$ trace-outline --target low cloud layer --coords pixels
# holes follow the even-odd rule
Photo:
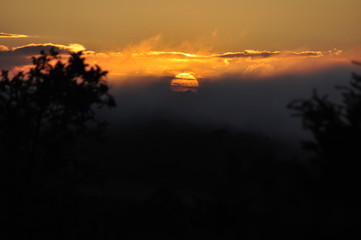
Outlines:
[[[316,73],[300,75],[296,74],[268,78],[261,81],[247,81],[247,79],[240,80],[231,76],[224,76],[213,81],[200,80],[200,87],[197,94],[188,93],[184,94],[175,93],[170,91],[170,84],[171,78],[146,77],[145,79],[134,78],[133,81],[148,81],[148,85],[132,85],[114,86],[111,90],[117,100],[118,105],[116,109],[104,113],[111,122],[113,126],[146,122],[150,120],[164,119],[189,122],[205,126],[227,127],[262,133],[271,136],[289,140],[297,145],[300,139],[310,138],[310,134],[302,129],[301,119],[291,117],[291,111],[286,107],[290,102],[297,99],[306,99],[310,97],[315,87],[321,95],[328,94],[333,101],[340,101],[340,96],[333,86],[338,85],[347,85],[353,71],[361,72],[359,68],[351,64],[347,67],[342,67],[320,71]]]
[[[194,52],[183,50],[158,49],[157,40],[153,39],[118,51],[99,52],[87,51],[82,45],[76,44],[67,45],[53,44],[31,44],[10,49],[4,46],[0,46],[0,67],[17,68],[30,64],[30,57],[39,53],[40,50],[48,50],[52,47],[65,55],[70,51],[83,51],[87,62],[91,65],[97,64],[105,70],[109,71],[108,80],[111,86],[111,90],[118,102],[118,107],[105,115],[115,125],[122,123],[141,121],[162,118],[188,121],[206,125],[227,125],[242,129],[256,131],[275,136],[298,139],[305,135],[299,119],[290,118],[291,112],[285,108],[290,101],[299,98],[309,98],[313,88],[319,89],[322,94],[330,93],[336,100],[340,97],[334,91],[333,85],[344,85],[348,82],[352,71],[361,70],[350,61],[358,59],[360,51],[343,51],[338,50],[324,51],[269,51],[249,50],[220,53],[209,51],[200,51]],[[170,88],[170,81],[179,73],[190,73],[198,79],[200,87],[197,94],[181,94],[172,92]]]
[[[98,65],[105,69],[109,72],[109,78],[117,84],[129,83],[129,79],[136,77],[172,77],[184,72],[192,74],[199,79],[216,79],[226,75],[235,77],[241,79],[249,78],[249,79],[279,76],[292,73],[297,73],[316,72],[322,69],[335,67],[348,64],[352,58],[350,52],[344,52],[336,49],[328,51],[315,51],[305,50],[283,51],[249,50],[219,53],[208,50],[190,51],[186,49],[179,51],[170,50],[166,47],[162,47],[161,40],[156,37],[128,47],[118,51],[97,52],[91,51],[86,51],[85,47],[79,44],[74,44],[66,45],[47,43],[43,44],[30,44],[9,49],[5,46],[0,46],[0,68],[8,68],[31,64],[31,56],[36,55],[42,50],[48,51],[52,47],[61,53],[65,54],[71,51],[84,51],[88,63]]]

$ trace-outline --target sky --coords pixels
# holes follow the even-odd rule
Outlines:
[[[118,116],[136,116],[140,112],[151,115],[164,113],[186,119],[202,119],[209,122],[220,122],[272,132],[282,132],[289,135],[296,132],[295,123],[286,122],[290,114],[285,107],[292,99],[308,96],[315,86],[325,92],[331,91],[334,84],[347,83],[352,71],[359,71],[350,62],[361,58],[361,32],[359,28],[361,0],[190,0],[105,0],[101,1],[69,0],[58,1],[50,0],[5,0],[0,2],[0,68],[16,71],[28,68],[31,63],[31,56],[38,54],[40,50],[54,47],[65,55],[69,51],[83,51],[89,65],[97,64],[109,72],[107,79],[120,102],[119,112],[128,113]],[[180,100],[171,94],[171,84],[183,81],[175,77],[184,74],[199,81],[196,100]]]
[[[113,50],[161,34],[170,45],[178,46],[184,42],[207,41],[218,51],[237,51],[241,49],[280,50],[306,49],[311,50],[343,49],[358,47],[361,41],[361,34],[357,25],[361,20],[359,12],[361,5],[360,0],[272,0],[175,0],[171,1],[163,0],[105,0],[101,1],[69,0],[58,1],[52,0],[5,0],[0,3],[2,11],[0,18],[0,27],[2,32],[31,35],[31,41],[38,43],[49,42],[66,44],[73,43],[80,43],[92,50]],[[16,41],[5,41],[9,45],[25,43],[24,39]]]

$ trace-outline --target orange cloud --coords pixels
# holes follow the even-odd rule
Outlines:
[[[20,34],[16,34],[8,33],[0,32],[0,38],[26,38],[31,36]]]
[[[85,50],[85,47],[79,44],[71,44],[67,45],[48,43],[42,44],[28,44],[23,46],[15,47],[11,49],[7,48],[6,46],[0,45],[0,68],[9,68],[18,67],[23,65],[27,65],[31,64],[31,57],[39,54],[41,50],[49,51],[52,47],[53,48],[58,51],[62,54],[67,54],[70,52],[74,52],[81,51]]]
[[[98,64],[109,71],[109,77],[118,83],[127,82],[127,78],[134,76],[148,76],[171,77],[183,72],[194,74],[199,79],[214,79],[219,78],[224,75],[231,75],[235,78],[244,79],[251,79],[282,75],[293,73],[301,74],[316,71],[335,66],[348,65],[352,59],[349,53],[344,53],[340,50],[320,51],[272,51],[248,50],[233,52],[217,53],[205,51],[192,52],[175,50],[157,50],[144,42],[138,46],[132,46],[117,52],[89,53],[86,58],[93,64]]]
[[[15,52],[20,52],[26,54],[32,54],[34,55],[39,53],[41,49],[42,50],[49,50],[50,48],[54,48],[59,51],[63,51],[74,52],[82,51],[86,50],[84,46],[80,44],[69,44],[68,46],[60,44],[47,43],[41,44],[35,44],[31,43],[33,44],[29,44],[22,46],[12,48],[12,51]]]
[[[3,46],[3,50],[0,53],[0,69],[3,65],[16,66],[30,64],[29,56],[38,54],[40,50],[49,50],[52,46],[64,54],[74,51],[84,51],[87,62],[92,65],[96,64],[109,71],[108,76],[112,83],[119,84],[133,82],[135,78],[138,79],[150,79],[166,77],[172,78],[180,73],[189,73],[194,75],[198,80],[203,81],[221,78],[226,75],[236,79],[259,79],[290,74],[303,74],[320,71],[329,68],[350,65],[351,60],[358,59],[354,57],[361,53],[359,50],[355,51],[343,51],[335,49],[327,51],[293,50],[281,51],[253,50],[248,50],[218,53],[207,49],[195,51],[173,47],[168,47],[162,43],[160,37],[158,36],[153,38],[125,48],[119,51],[98,52],[90,51],[86,51],[85,47],[79,44],[64,45],[51,43],[39,44],[29,44],[24,46],[16,47],[10,50]],[[152,78],[147,78],[147,76],[152,76]]]
[[[3,45],[0,45],[0,52],[3,51],[8,51],[9,49],[9,48]]]

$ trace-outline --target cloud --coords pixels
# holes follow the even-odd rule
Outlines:
[[[224,75],[229,75],[241,79],[248,78],[252,79],[272,76],[277,75],[283,75],[296,72],[301,73],[316,71],[326,68],[331,68],[340,64],[349,64],[350,58],[349,53],[344,53],[340,50],[334,49],[327,51],[295,50],[272,51],[264,50],[247,50],[228,52],[215,52],[209,48],[205,49],[200,46],[198,50],[194,50],[197,46],[192,46],[187,52],[187,47],[171,47],[161,42],[161,38],[157,37],[126,48],[120,51],[113,51],[91,54],[86,58],[93,63],[102,66],[109,71],[109,77],[115,79],[116,83],[123,83],[133,76],[166,76],[171,77],[183,72],[192,73],[196,78],[211,79],[219,78]]]
[[[26,38],[31,36],[21,34],[17,34],[9,33],[0,32],[0,38]]]
[[[39,54],[41,50],[48,51],[53,48],[57,51],[62,54],[67,54],[70,52],[85,51],[85,46],[78,44],[71,44],[67,45],[48,43],[42,44],[29,44],[12,48],[12,49],[7,48],[6,46],[0,45],[0,68],[6,68],[19,67],[22,65],[27,65],[31,63],[31,57]]]
[[[13,48],[11,51],[14,53],[22,55],[30,56],[39,54],[40,50],[48,51],[52,48],[53,48],[61,53],[65,53],[72,52],[82,51],[86,50],[85,47],[79,44],[69,44],[68,46],[60,44],[46,43],[42,44],[30,44]]]
[[[289,102],[298,98],[306,98],[310,96],[313,88],[319,89],[321,94],[328,93],[335,97],[333,85],[346,85],[354,66],[350,63],[352,59],[358,59],[361,50],[343,51],[335,49],[327,51],[293,50],[282,51],[248,50],[230,52],[196,51],[188,51],[184,49],[161,47],[158,42],[154,41],[131,46],[120,51],[112,51],[100,53],[93,52],[85,57],[92,64],[97,64],[109,71],[109,82],[113,86],[112,91],[117,98],[118,108],[107,116],[112,121],[112,125],[163,118],[168,119],[183,120],[200,124],[227,125],[289,139],[305,138],[300,119],[290,118],[290,111],[285,107]],[[180,73],[192,73],[199,81],[199,90],[197,95],[184,95],[171,92],[170,85],[173,77]]]
[[[147,49],[136,48],[124,49],[123,51],[115,52],[91,53],[86,58],[93,64],[97,64],[108,70],[110,77],[116,79],[117,83],[125,82],[133,76],[166,76],[171,77],[184,72],[193,74],[196,78],[211,79],[215,79],[220,78],[225,75],[240,79],[260,79],[265,77],[285,75],[292,73],[301,73],[316,72],[323,69],[342,65],[349,64],[352,59],[351,53],[347,52],[343,53],[339,50],[323,51],[270,51],[248,50],[233,52],[218,53],[210,52],[165,51],[161,51],[150,49],[147,45]],[[120,80],[122,75],[124,80]]]
[[[138,43],[117,51],[97,52],[93,51],[85,51],[86,61],[92,65],[97,64],[109,72],[108,77],[111,82],[116,85],[133,84],[146,84],[151,80],[143,80],[152,77],[156,77],[160,78],[165,77],[171,78],[181,73],[189,73],[194,75],[198,79],[206,81],[211,81],[221,79],[225,76],[242,80],[246,79],[250,80],[261,79],[277,76],[282,76],[295,73],[304,74],[319,71],[349,64],[355,54],[345,51],[334,49],[327,51],[293,50],[274,51],[262,50],[247,50],[228,52],[215,52],[211,50],[199,48],[200,50],[196,51],[192,51],[182,47],[170,47],[162,43],[159,35],[155,37]],[[60,44],[47,43],[45,44],[29,44],[24,46],[16,47],[10,50],[4,46],[2,51],[0,51],[0,68],[31,64],[30,56],[36,55],[42,50],[48,50],[53,47],[60,52],[65,54],[71,51],[85,50],[84,46],[77,44],[64,45]]]
[[[199,58],[206,58],[211,56],[187,53],[183,52],[171,51],[151,51],[149,52],[135,53],[131,55],[135,57],[154,57],[173,58],[194,58],[192,59]]]
[[[311,56],[315,57],[319,57],[324,55],[324,53],[320,51],[273,51],[246,50],[239,52],[228,52],[216,54],[195,54],[183,52],[169,51],[170,52],[164,51],[152,51],[144,53],[134,53],[133,56],[136,57],[153,57],[174,58],[182,58],[195,59],[218,58],[259,58],[278,57],[276,56],[283,57],[311,57]],[[331,51],[327,51],[326,54],[327,54]]]
[[[3,51],[8,51],[9,49],[9,48],[3,45],[0,45],[0,52]]]
[[[114,124],[139,119],[145,119],[170,118],[206,124],[226,124],[250,130],[258,130],[265,133],[280,136],[298,136],[303,133],[299,119],[290,119],[290,113],[286,108],[287,103],[295,99],[310,96],[312,88],[318,88],[321,93],[329,93],[333,91],[333,86],[346,84],[352,71],[356,71],[350,61],[359,59],[361,51],[342,51],[333,49],[329,51],[307,51],[303,50],[285,51],[247,50],[228,52],[216,52],[208,50],[191,51],[186,49],[175,49],[164,47],[159,43],[159,39],[155,38],[117,51],[99,52],[87,51],[83,52],[89,65],[97,64],[105,70],[109,71],[108,80],[111,86],[111,90],[118,100],[118,108],[110,113],[108,117]],[[43,49],[48,50],[52,47],[65,54],[70,51],[85,50],[84,46],[75,44],[65,45],[49,43],[45,44],[31,44],[10,49],[4,46],[0,47],[0,67],[9,66],[21,71],[30,62],[30,57],[37,54]],[[192,73],[199,81],[199,90],[197,95],[190,96],[170,92],[170,84],[174,76],[181,73]]]
[[[309,57],[313,56],[314,57],[319,57],[324,55],[321,51],[298,51],[300,52],[292,51],[273,51],[275,52],[269,51],[248,50],[244,50],[246,51],[238,52],[228,52],[226,53],[213,55],[213,57],[226,58],[243,58],[247,57],[256,58],[280,57],[298,57],[296,56],[303,57]]]

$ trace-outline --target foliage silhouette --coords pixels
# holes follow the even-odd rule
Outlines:
[[[360,197],[356,190],[359,186],[360,180],[360,176],[359,171],[361,166],[360,159],[361,129],[361,76],[353,72],[352,79],[347,86],[336,86],[336,89],[342,93],[342,102],[336,103],[330,100],[325,96],[321,97],[314,91],[312,98],[307,100],[297,100],[290,103],[288,107],[296,112],[294,115],[302,118],[303,124],[306,129],[311,131],[314,137],[314,141],[304,141],[304,147],[316,153],[315,162],[319,170],[320,182],[319,188],[315,191],[314,196],[320,204],[315,212],[319,214],[324,222],[335,217],[331,217],[338,212],[343,212],[338,218],[344,219],[344,223],[338,226],[338,232],[344,232],[355,233],[358,228],[356,224],[358,217],[361,212],[359,207]],[[360,61],[353,64],[361,65]]]
[[[29,156],[34,155],[46,145],[59,145],[71,140],[76,134],[86,134],[98,132],[104,128],[105,122],[96,119],[96,108],[101,108],[105,106],[114,107],[116,103],[108,92],[109,88],[104,78],[107,73],[98,66],[90,67],[86,64],[81,52],[71,53],[68,61],[64,63],[56,50],[52,49],[47,53],[42,50],[39,57],[33,57],[33,66],[26,72],[21,71],[11,78],[8,71],[2,70],[0,81],[0,140],[2,145],[7,147],[11,152],[19,152]]]
[[[77,220],[78,200],[75,189],[79,171],[84,171],[83,166],[79,166],[75,145],[89,144],[89,139],[100,137],[107,124],[97,117],[97,111],[103,107],[115,108],[115,102],[109,91],[109,87],[105,79],[107,72],[102,70],[99,66],[90,66],[86,64],[82,52],[70,53],[68,60],[63,60],[57,51],[52,48],[49,52],[41,51],[39,56],[33,57],[33,65],[29,70],[12,73],[3,69],[0,78],[0,188],[2,205],[1,210],[0,224],[6,228],[16,227],[23,230],[14,234],[23,239],[27,239],[31,235],[38,236],[42,231],[39,226],[50,233],[57,233],[59,239],[64,239],[66,234],[62,226],[69,221],[75,224]]]
[[[361,76],[353,72],[349,86],[335,86],[342,93],[342,103],[335,103],[328,99],[327,95],[322,97],[314,90],[312,98],[307,100],[297,100],[290,103],[288,107],[295,111],[294,116],[301,117],[305,129],[310,130],[314,137],[314,141],[305,141],[303,146],[307,149],[313,151],[317,154],[320,167],[332,170],[347,170],[339,168],[345,167],[348,171],[352,171],[354,167],[360,165],[358,160],[359,154],[358,146],[361,144]],[[361,65],[361,62],[353,62],[354,64]]]

